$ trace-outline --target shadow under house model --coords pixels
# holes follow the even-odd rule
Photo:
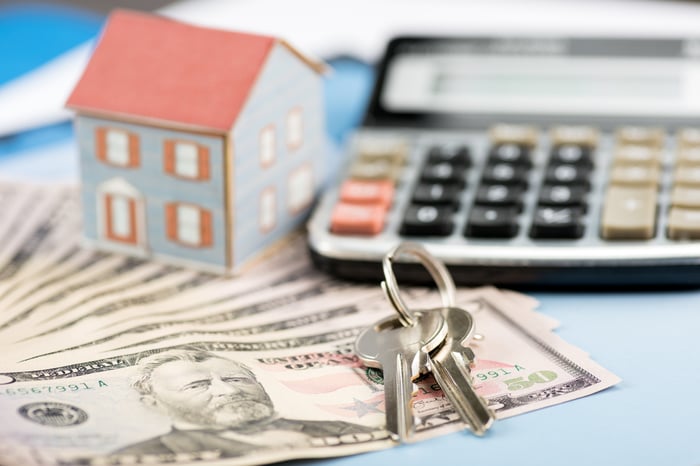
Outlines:
[[[298,226],[305,218],[325,174],[322,81],[323,64],[307,58],[284,41],[277,38],[197,27],[150,14],[119,10],[110,15],[90,61],[66,105],[76,111],[76,133],[79,146],[85,240],[98,248],[168,261],[220,273],[235,272],[240,266]]]

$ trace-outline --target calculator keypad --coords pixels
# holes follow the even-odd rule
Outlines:
[[[556,126],[545,132],[530,125],[497,125],[488,130],[486,146],[474,143],[474,138],[465,142],[443,141],[437,136],[423,137],[418,144],[410,139],[388,137],[364,140],[358,146],[346,179],[340,188],[330,221],[330,231],[337,235],[372,236],[383,234],[421,238],[460,238],[464,241],[515,241],[522,244],[545,242],[606,241],[690,240],[700,239],[700,129],[685,128],[672,135],[662,128],[621,127],[606,135],[593,126]]]
[[[407,162],[408,147],[402,142],[376,142],[366,144],[351,165],[348,178],[341,185],[337,202],[333,207],[330,220],[330,231],[335,234],[344,235],[375,236],[385,229],[387,215],[394,202],[396,181],[401,175]]]
[[[459,208],[460,203],[459,199],[466,185],[466,178],[471,165],[471,158],[468,148],[460,145],[455,147],[445,146],[434,146],[430,148],[425,162],[420,173],[419,180],[412,192],[411,203],[406,210],[400,232],[404,236],[448,236],[453,232],[454,224],[452,218],[455,210]],[[431,199],[435,200],[431,206]]]
[[[609,181],[604,200],[601,224],[601,236],[605,239],[638,240],[650,240],[656,235],[657,226],[659,191],[661,179],[661,168],[662,152],[666,137],[665,130],[657,128],[623,127],[618,129],[615,134],[614,149]]]
[[[675,240],[695,240],[700,239],[700,129],[694,128],[687,128],[679,131],[677,137],[678,141],[677,160],[673,176],[673,189],[671,195],[668,224],[668,237]]]

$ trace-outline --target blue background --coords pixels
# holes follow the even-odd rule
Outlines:
[[[559,335],[567,341],[589,352],[593,359],[623,379],[618,386],[595,395],[498,422],[485,437],[480,439],[463,432],[384,451],[337,459],[309,461],[308,464],[363,465],[425,465],[431,463],[475,465],[578,465],[605,464],[628,465],[700,465],[700,359],[697,344],[700,327],[700,291],[683,291],[622,293],[579,293],[543,292],[531,293],[541,301],[540,311],[560,321]],[[101,16],[63,7],[36,4],[0,7],[0,85],[38,66],[62,52],[95,36],[104,20]],[[330,59],[335,71],[326,81],[326,101],[329,135],[339,144],[360,120],[372,81],[373,71],[370,66],[349,58]],[[0,174],[8,161],[16,161],[33,149],[49,147],[73,141],[72,127],[65,123],[0,139]]]

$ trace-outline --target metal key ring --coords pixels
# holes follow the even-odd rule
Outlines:
[[[399,294],[399,289],[392,266],[392,261],[402,254],[415,256],[427,270],[437,285],[441,298],[444,307],[455,307],[455,287],[453,279],[444,264],[436,259],[422,246],[416,243],[408,242],[402,242],[383,257],[382,266],[385,280],[381,282],[381,286],[387,298],[398,312],[400,322],[405,326],[412,326],[416,323],[414,317]]]

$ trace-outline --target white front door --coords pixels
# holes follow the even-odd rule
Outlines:
[[[115,178],[101,185],[98,194],[98,208],[101,212],[98,216],[98,228],[102,232],[101,237],[105,240],[126,245],[140,246],[145,244],[144,206],[142,196],[135,188],[123,179]]]
[[[137,243],[136,207],[137,202],[135,199],[120,195],[105,194],[104,198],[105,208],[104,206],[105,214],[104,218],[105,222],[104,229],[108,239],[133,244]]]

